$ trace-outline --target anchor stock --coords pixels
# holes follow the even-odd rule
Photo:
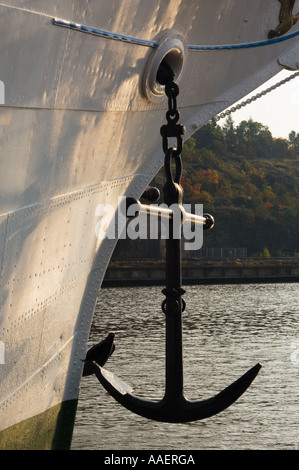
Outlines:
[[[143,204],[136,198],[127,198],[126,202],[127,210],[127,217],[135,217],[144,214],[151,216],[156,217],[161,220],[166,219],[168,220],[174,216],[174,212],[170,206],[170,208],[166,207]],[[205,230],[212,228],[214,224],[214,220],[212,216],[208,214],[199,215],[186,212],[185,208],[182,205],[180,208],[181,213],[180,218],[181,223],[193,223],[197,224],[202,225]],[[134,213],[132,216],[129,208],[133,208]]]

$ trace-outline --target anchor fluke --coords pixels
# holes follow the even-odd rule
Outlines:
[[[222,391],[211,398],[200,401],[190,401],[186,399],[182,391],[174,394],[166,392],[164,398],[157,402],[152,401],[141,398],[133,394],[133,389],[114,374],[101,367],[93,362],[94,373],[102,385],[113,398],[123,406],[132,412],[145,418],[163,422],[180,423],[189,422],[204,419],[212,416],[224,410],[234,403],[246,390],[250,385],[258,373],[261,367],[259,363]]]

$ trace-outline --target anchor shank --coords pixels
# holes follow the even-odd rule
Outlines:
[[[181,239],[174,239],[172,230],[173,220],[170,221],[169,239],[166,242],[166,292],[171,293],[175,296],[167,295],[166,324],[166,390],[165,395],[178,397],[183,395],[183,365],[182,342],[182,326],[181,315],[182,311],[181,288]]]
[[[167,314],[166,317],[166,386],[165,395],[177,396],[181,396],[183,393],[183,368],[182,345],[181,313],[179,312],[172,315]]]
[[[181,239],[172,237],[174,236],[172,227],[173,225],[173,221],[171,218],[170,222],[169,237],[166,241],[166,285],[167,289],[174,289],[179,291],[182,287],[181,257]]]

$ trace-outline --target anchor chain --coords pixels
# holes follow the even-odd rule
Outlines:
[[[182,136],[185,134],[186,130],[185,126],[181,124],[178,124],[180,114],[177,108],[177,101],[176,99],[179,93],[179,87],[175,82],[171,80],[165,84],[165,92],[168,99],[168,110],[166,113],[167,124],[162,126],[160,130],[163,139],[162,144],[163,150],[165,154],[172,148],[173,150],[173,158],[179,159],[181,154],[183,145],[183,141]],[[168,138],[176,138],[177,142],[176,148],[168,146]]]
[[[176,204],[179,211],[182,206],[183,200],[183,189],[180,183],[182,174],[182,165],[181,154],[183,146],[183,136],[186,131],[185,126],[178,123],[180,116],[177,106],[177,97],[179,93],[179,87],[174,81],[174,74],[169,66],[162,67],[163,77],[160,72],[159,80],[165,85],[165,93],[168,99],[168,110],[166,113],[167,124],[162,126],[160,130],[162,138],[162,147],[165,154],[164,165],[166,180],[163,188],[164,200],[169,207]],[[186,304],[182,297],[185,291],[181,286],[181,279],[180,240],[173,240],[173,217],[169,228],[169,238],[166,242],[166,277],[167,287],[161,291],[166,297],[162,304],[162,310],[164,314],[172,315],[179,314],[185,310]],[[176,138],[176,147],[169,147],[169,138]],[[171,167],[172,159],[175,163],[175,175],[173,178]]]
[[[299,72],[295,72],[295,73],[277,83],[266,89],[258,93],[234,106],[223,112],[218,115],[214,116],[208,123],[216,127],[218,121],[225,118],[238,111],[242,108],[248,105],[261,98],[294,79],[295,78],[299,77]]]

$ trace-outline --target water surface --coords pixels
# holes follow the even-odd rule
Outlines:
[[[224,388],[260,361],[263,367],[252,385],[236,403],[218,415],[201,421],[184,424],[174,424],[154,422],[133,414],[114,401],[102,387],[94,376],[83,378],[72,445],[72,449],[107,450],[230,450],[234,449],[241,450],[291,450],[298,449],[299,433],[299,382],[299,316],[298,283],[282,284],[264,284],[188,286],[184,298],[187,305],[183,317],[184,368],[184,388],[187,399],[201,399],[210,397]],[[164,363],[165,333],[164,315],[161,310],[161,303],[164,298],[159,287],[136,287],[132,288],[104,288],[100,293],[90,336],[90,346],[100,341],[110,332],[115,332],[116,350],[105,366],[133,387],[137,395],[155,400],[163,397],[165,367]]]

